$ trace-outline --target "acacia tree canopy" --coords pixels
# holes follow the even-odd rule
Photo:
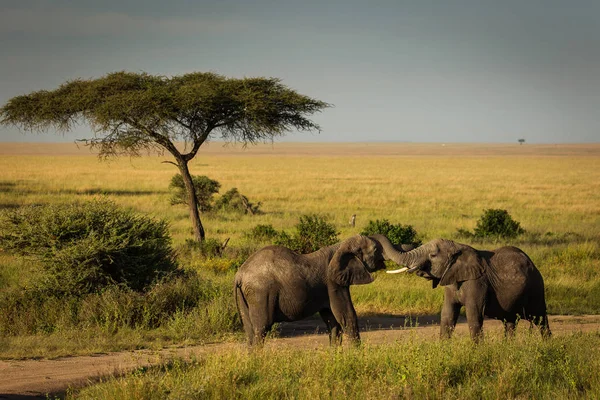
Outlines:
[[[139,155],[146,150],[166,150],[172,154],[185,182],[190,200],[190,214],[197,240],[204,240],[204,231],[198,214],[196,197],[187,163],[194,158],[202,144],[213,137],[232,142],[240,142],[245,145],[271,140],[292,130],[320,132],[320,127],[307,117],[331,105],[298,93],[284,85],[276,78],[229,78],[213,73],[196,72],[172,77],[156,76],[145,73],[115,72],[96,79],[67,81],[54,91],[43,90],[11,98],[0,110],[0,124],[15,125],[27,131],[44,131],[53,128],[59,131],[69,131],[77,122],[90,124],[95,137],[81,140],[98,150],[101,157],[123,154]],[[182,152],[176,145],[177,141],[186,143]]]

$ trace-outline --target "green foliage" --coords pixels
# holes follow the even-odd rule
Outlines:
[[[146,73],[115,72],[96,79],[68,81],[55,90],[42,90],[25,95],[13,97],[0,110],[0,124],[20,126],[25,130],[45,130],[49,128],[66,131],[82,120],[90,124],[96,133],[96,139],[86,140],[86,143],[99,148],[101,156],[114,155],[122,152],[138,155],[144,150],[159,148],[165,149],[174,154],[179,152],[174,145],[175,140],[194,143],[189,155],[193,156],[204,141],[214,135],[223,139],[248,143],[271,139],[293,129],[303,131],[319,131],[320,127],[306,117],[327,108],[329,104],[300,94],[282,84],[277,78],[229,78],[213,73],[195,72],[171,77],[150,75]]]
[[[201,212],[206,212],[211,210],[212,206],[213,195],[219,191],[221,185],[218,181],[210,179],[206,176],[197,176],[192,176],[193,186],[195,190],[198,202],[198,207]],[[172,193],[171,200],[170,198],[171,205],[182,204],[188,205],[188,197],[187,192],[183,178],[181,174],[177,174],[172,177],[169,187]]]
[[[336,229],[334,225],[330,224],[325,217],[315,214],[301,215],[299,221],[295,226],[295,230],[291,235],[282,231],[275,240],[275,244],[282,245],[300,253],[309,253],[317,250],[322,247],[331,245],[339,241],[338,237],[339,233]]]
[[[261,224],[257,225],[248,232],[245,232],[244,235],[247,238],[257,242],[265,242],[272,241],[281,234],[270,224],[268,225]]]
[[[485,209],[484,213],[477,223],[473,233],[474,236],[478,238],[494,237],[509,238],[513,238],[526,232],[521,226],[519,222],[513,220],[507,210],[497,209]],[[465,234],[467,232],[463,230],[459,233]]]
[[[214,208],[215,210],[229,212],[237,212],[245,214],[252,214],[252,215],[260,213],[260,207],[261,203],[253,204],[249,201],[247,197],[241,194],[236,188],[232,188],[215,201]]]
[[[422,243],[417,234],[416,230],[411,225],[393,224],[386,219],[381,220],[370,220],[366,227],[362,230],[361,235],[366,235],[381,234],[386,236],[394,245],[407,244],[412,244],[419,247]]]
[[[176,265],[166,222],[154,220],[120,208],[110,201],[100,200],[66,205],[27,206],[4,212],[0,217],[0,245],[6,250],[38,259],[44,270],[43,279],[37,283],[38,287],[58,295],[80,295],[99,291],[108,285],[120,284],[137,291],[145,290],[152,283],[175,270]]]

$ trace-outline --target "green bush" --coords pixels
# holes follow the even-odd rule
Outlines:
[[[218,181],[210,179],[206,176],[192,176],[192,180],[198,201],[198,207],[201,212],[211,211],[212,205],[213,195],[219,191],[221,185]],[[188,204],[187,192],[183,178],[181,174],[177,174],[172,177],[169,188],[172,192],[171,201],[170,199],[172,205],[181,204]]]
[[[411,225],[393,224],[386,219],[382,220],[370,220],[366,227],[362,230],[361,235],[366,235],[381,234],[387,237],[394,245],[407,244],[412,244],[415,246],[419,246],[422,244],[420,238],[419,240],[416,230]]]
[[[216,210],[228,212],[236,212],[246,214],[252,214],[252,215],[260,213],[260,207],[261,203],[253,204],[249,201],[247,197],[241,194],[236,188],[232,188],[215,201],[214,208]]]
[[[339,233],[332,224],[328,223],[325,217],[314,214],[301,215],[299,222],[295,227],[295,231],[291,235],[285,232],[280,232],[274,244],[282,245],[300,253],[309,253],[317,250],[322,247],[331,245],[339,241],[338,237]]]
[[[479,238],[492,237],[513,238],[526,232],[521,226],[519,222],[513,220],[507,210],[497,209],[485,209],[484,213],[477,223],[473,235]]]
[[[112,202],[103,199],[89,202],[60,205],[27,206],[0,214],[0,245],[6,250],[39,259],[44,272],[36,287],[60,295],[80,295],[99,291],[108,285],[119,284],[136,291],[143,291],[152,283],[170,273],[177,267],[166,222],[148,218],[120,208]]]
[[[258,224],[248,232],[244,233],[244,236],[247,238],[257,242],[263,242],[272,241],[281,234],[271,225]]]

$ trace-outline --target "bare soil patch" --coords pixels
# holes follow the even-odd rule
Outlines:
[[[61,397],[69,387],[81,387],[92,383],[102,377],[122,374],[136,368],[163,363],[173,358],[188,358],[208,352],[242,349],[246,346],[241,343],[221,343],[207,345],[165,349],[158,351],[145,350],[78,357],[70,357],[53,360],[26,360],[0,361],[0,399],[25,399],[46,398],[46,393]],[[370,315],[360,317],[362,342],[369,344],[377,344],[392,343],[398,340],[406,340],[413,336],[437,338],[439,331],[439,316],[412,317],[381,315]],[[308,319],[302,321],[281,325],[278,337],[267,341],[267,346],[273,348],[297,348],[314,349],[328,346],[328,338],[324,331],[324,325],[317,319]],[[550,325],[554,335],[562,335],[578,332],[600,332],[600,315],[586,315],[584,316],[550,316]],[[485,320],[484,327],[486,332],[502,331],[501,321]],[[468,335],[468,328],[463,317],[458,323],[455,334],[459,336]],[[529,330],[529,324],[525,321],[519,325],[517,335]]]

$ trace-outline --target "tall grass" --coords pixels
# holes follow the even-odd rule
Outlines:
[[[258,351],[228,350],[218,353],[198,355],[192,362],[176,360],[159,367],[138,370],[122,378],[114,378],[83,390],[75,397],[83,399],[109,398],[114,399],[177,399],[181,398],[232,399],[387,399],[396,398],[419,399],[495,399],[499,398],[562,399],[596,398],[600,397],[600,337],[597,333],[571,335],[544,341],[537,336],[527,335],[515,340],[504,340],[499,337],[488,337],[482,345],[473,345],[469,339],[430,342],[415,335],[409,340],[386,345],[366,345],[359,348],[323,349],[308,351],[295,349],[267,348]]]
[[[231,293],[232,273],[215,275],[204,271],[200,275],[191,274],[157,284],[146,293],[135,292],[118,286],[109,287],[101,292],[82,296],[55,297],[35,290],[7,291],[0,294],[0,358],[51,357],[161,346],[172,344],[194,344],[226,340],[237,336],[241,326]]]

